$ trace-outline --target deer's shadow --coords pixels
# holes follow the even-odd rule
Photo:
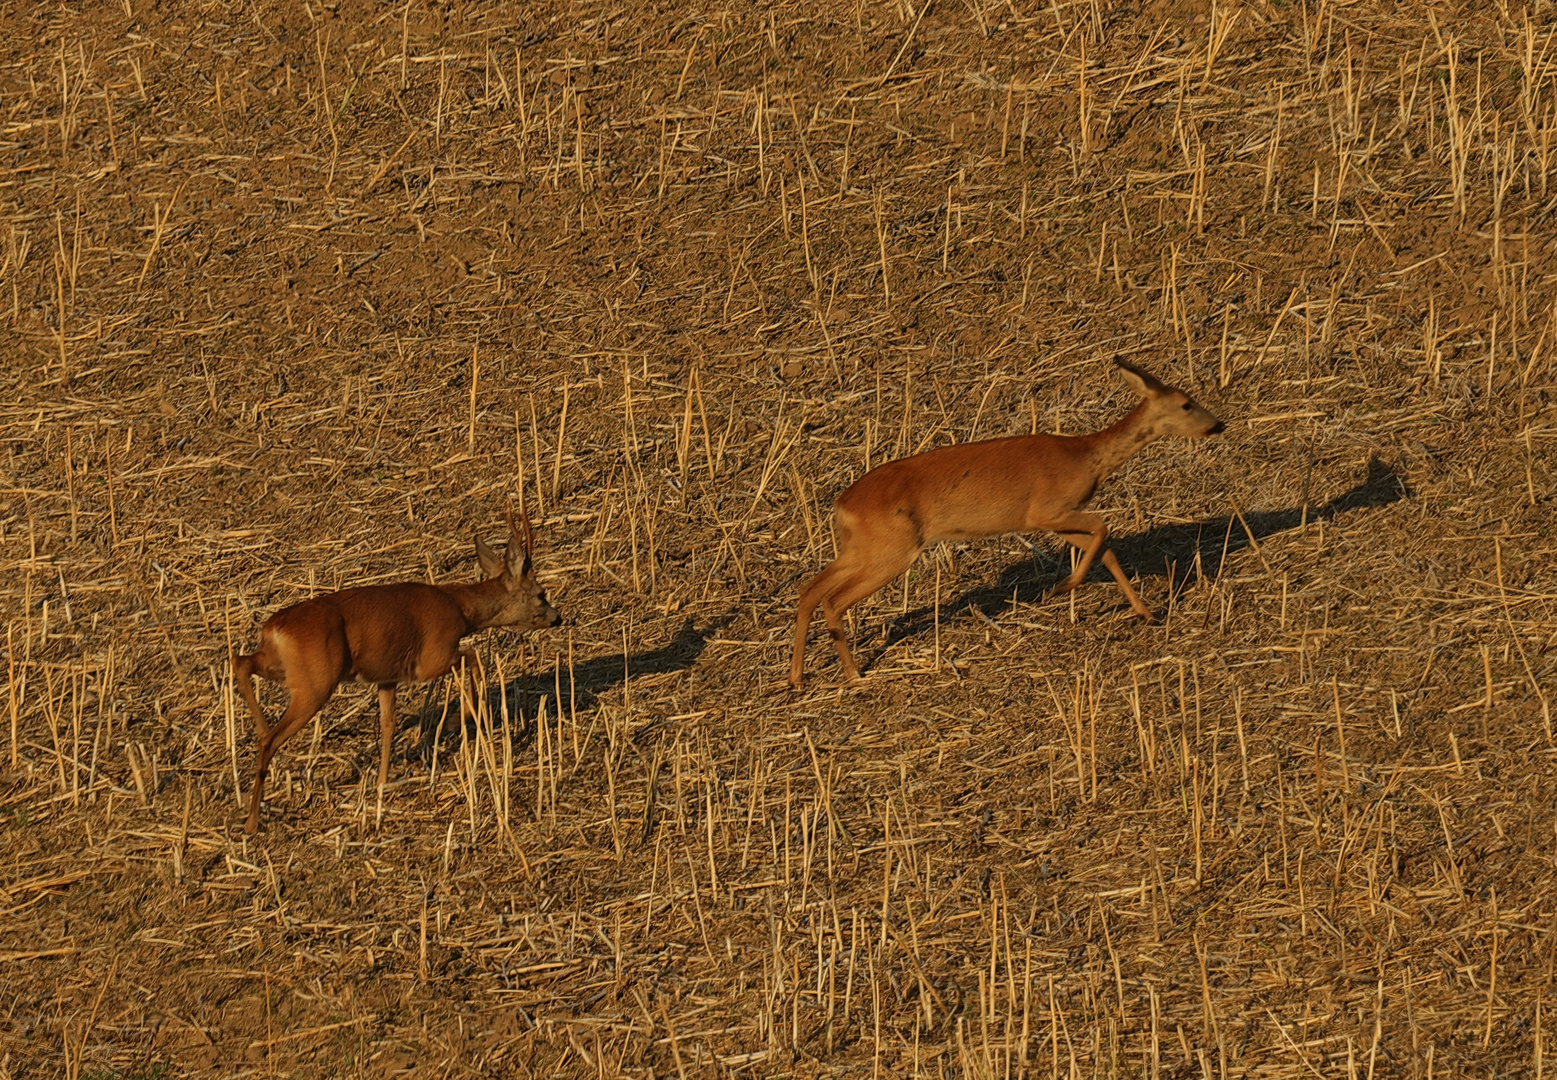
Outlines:
[[[506,724],[507,736],[517,744],[532,737],[543,702],[548,716],[556,718],[559,709],[572,716],[595,710],[600,694],[635,677],[684,670],[694,665],[710,638],[735,618],[728,614],[699,628],[689,616],[671,641],[655,649],[632,653],[617,653],[594,657],[571,665],[560,663],[486,687],[482,710],[495,732]],[[427,755],[436,741],[441,754],[477,733],[477,718],[467,713],[462,719],[455,676],[430,685],[421,708],[406,726],[414,726],[421,732],[417,755]]]
[[[1110,537],[1107,543],[1131,578],[1170,577],[1173,597],[1204,577],[1216,578],[1228,556],[1272,535],[1298,527],[1306,521],[1329,520],[1352,510],[1387,505],[1412,496],[1404,477],[1377,457],[1369,459],[1366,476],[1355,486],[1320,505],[1299,505],[1283,509],[1217,516],[1190,524],[1161,526],[1130,535]],[[1035,603],[1070,573],[1069,548],[1054,555],[1034,547],[1032,556],[1005,565],[994,583],[973,587],[939,605],[942,623],[961,617],[971,606],[988,619],[1015,603]],[[884,641],[872,660],[896,642],[924,632],[936,618],[934,604],[912,610],[888,623]],[[1089,572],[1088,581],[1113,581],[1099,560]]]

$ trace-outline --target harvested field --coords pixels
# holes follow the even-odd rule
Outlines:
[[[1552,5],[1185,0],[678,6],[122,0],[122,4],[8,4],[0,38],[0,582],[8,695],[0,711],[0,1077],[349,1076],[1540,1077],[1552,1062],[1557,794],[1554,785],[1557,258],[1557,26]],[[829,502],[874,462],[972,438],[1100,428],[1134,405],[1114,356],[1182,386],[1228,423],[1220,438],[1153,445],[1098,491],[1117,554],[1158,621],[1137,620],[1105,572],[1056,599],[1071,556],[1053,535],[935,549],[852,617],[864,684],[844,688],[824,633],[813,631],[803,692],[784,686],[796,592],[833,555]],[[379,792],[374,691],[346,686],[273,765],[261,832],[242,834],[255,737],[226,665],[274,609],[349,583],[474,579],[472,536],[501,537],[505,503],[522,500],[537,525],[539,573],[569,624],[547,632],[480,634],[484,715],[462,724],[447,681],[406,693],[389,788]]]

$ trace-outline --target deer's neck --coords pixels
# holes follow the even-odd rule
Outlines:
[[[467,624],[466,634],[491,626],[500,608],[502,586],[495,578],[467,584],[444,584],[436,586],[450,596],[458,606]]]
[[[1105,479],[1141,450],[1159,437],[1149,422],[1149,405],[1144,399],[1130,412],[1105,429],[1083,436],[1091,444],[1093,465],[1098,481]]]

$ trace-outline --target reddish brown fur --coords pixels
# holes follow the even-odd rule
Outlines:
[[[492,626],[517,626],[526,629],[554,626],[562,619],[534,578],[531,557],[532,535],[527,515],[522,541],[510,518],[510,540],[502,559],[476,538],[477,557],[488,578],[465,585],[433,585],[414,582],[350,588],[295,604],[272,615],[260,629],[260,645],[253,654],[231,656],[235,681],[254,718],[258,739],[256,773],[245,831],[257,830],[266,770],[275,752],[319,711],[340,683],[348,679],[378,684],[381,728],[379,786],[386,784],[392,742],[396,727],[395,698],[397,684],[427,682],[447,674],[464,655],[459,640],[472,632]],[[285,712],[274,728],[266,724],[253,685],[253,674],[286,685],[290,698]]]
[[[814,608],[820,603],[847,679],[859,678],[841,619],[848,609],[904,572],[928,544],[1020,532],[1051,530],[1084,552],[1081,562],[1055,592],[1074,590],[1099,556],[1137,613],[1150,620],[1152,614],[1136,594],[1112,552],[1105,547],[1107,527],[1100,517],[1080,511],[1100,482],[1146,445],[1165,435],[1204,436],[1221,431],[1222,423],[1181,391],[1161,383],[1143,371],[1118,360],[1123,377],[1144,400],[1110,428],[1080,436],[1032,435],[949,446],[878,466],[848,488],[834,501],[839,556],[800,591],[789,681],[796,688],[801,684],[806,634]]]

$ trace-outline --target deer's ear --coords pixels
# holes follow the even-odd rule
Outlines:
[[[489,577],[496,577],[500,575],[503,569],[504,563],[484,542],[478,535],[475,539],[475,547],[478,561],[484,573]]]
[[[1141,397],[1147,397],[1166,388],[1156,379],[1148,373],[1116,357],[1115,362],[1121,376],[1130,387]]]

